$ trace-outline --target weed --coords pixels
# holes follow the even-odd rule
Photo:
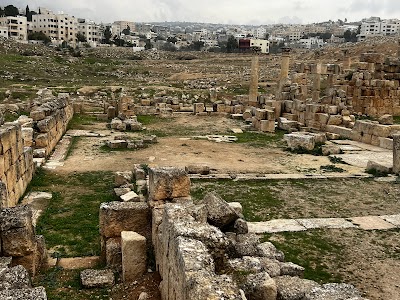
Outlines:
[[[324,172],[332,172],[341,173],[345,172],[345,170],[339,167],[337,167],[334,165],[323,165],[325,166],[320,166],[320,170]]]
[[[241,134],[236,134],[234,135],[238,138],[237,142],[242,144],[246,144],[252,147],[260,148],[270,146],[274,146],[283,147],[283,136],[285,132],[281,130],[278,130],[274,133],[249,132],[239,133]]]
[[[304,278],[322,283],[332,281],[342,281],[342,277],[339,273],[332,274],[329,270],[328,266],[324,264],[324,261],[330,261],[335,264],[339,265],[342,254],[344,247],[332,241],[324,231],[309,231],[307,232],[290,232],[272,235],[266,234],[263,239],[265,241],[272,240],[276,247],[285,253],[286,260],[300,265],[305,267],[305,271]]]
[[[336,164],[344,164],[348,165],[349,164],[345,162],[342,158],[335,156],[329,156],[329,159],[331,163]]]
[[[101,122],[95,116],[82,114],[74,114],[73,118],[70,121],[67,128],[69,130],[78,129],[82,129],[86,128],[83,126],[88,125],[92,125],[96,123]]]

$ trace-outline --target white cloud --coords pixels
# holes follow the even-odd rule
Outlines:
[[[89,18],[99,22],[111,22],[115,20],[129,20],[137,22],[154,21],[191,21],[221,23],[250,24],[263,24],[283,22],[300,23],[307,23],[348,18],[355,21],[372,15],[387,18],[400,17],[400,1],[396,0],[339,0],[333,1],[311,0],[289,0],[283,1],[249,0],[245,1],[241,0],[223,0],[219,1],[213,0],[196,1],[192,0],[149,0],[145,1],[115,0],[111,1],[99,0],[35,0],[31,1],[15,0],[0,0],[0,6],[11,4],[24,8],[28,4],[34,11],[39,5],[55,11],[63,11],[77,17]]]

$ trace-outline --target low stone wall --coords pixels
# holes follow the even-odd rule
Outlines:
[[[47,264],[47,252],[43,236],[36,236],[32,221],[32,211],[30,207],[26,206],[18,206],[11,208],[7,208],[0,211],[0,237],[1,243],[0,256],[12,257],[12,266],[21,265],[33,276],[43,267]]]
[[[45,103],[31,111],[30,116],[33,119],[35,131],[33,140],[34,140],[34,149],[44,149],[47,156],[53,151],[56,145],[66,131],[68,123],[73,116],[73,106],[69,98],[68,94],[60,94],[58,99]]]
[[[28,147],[24,147],[24,142],[20,125],[13,123],[7,123],[0,127],[0,208],[12,207],[16,205],[19,199],[24,193],[33,176],[34,168],[32,148]]]

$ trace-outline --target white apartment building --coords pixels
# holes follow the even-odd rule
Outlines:
[[[384,35],[394,35],[399,33],[400,20],[396,19],[391,19],[389,20],[383,20],[381,23],[381,33]]]
[[[250,39],[250,46],[251,48],[256,47],[260,48],[261,52],[262,53],[267,54],[269,53],[270,43],[268,40],[254,39]]]
[[[44,8],[39,8],[40,14],[34,15],[32,17],[32,26],[29,28],[34,32],[42,32],[48,36],[49,36],[53,43],[60,44],[65,41],[72,44],[76,44],[76,35],[78,31],[78,23],[76,18],[72,16],[67,15],[62,12],[56,14],[51,11]]]
[[[321,39],[317,37],[311,37],[307,39],[300,39],[299,42],[302,48],[307,49],[314,49],[323,47],[324,43],[323,39]]]
[[[6,17],[1,17],[0,20],[0,26],[2,27],[6,27],[7,29],[8,30],[2,29],[1,37],[2,36],[6,33],[4,32],[7,31],[7,37],[10,38],[21,41],[27,41],[27,35],[28,29],[27,22],[27,18],[23,16],[11,17],[13,16],[10,16]]]
[[[266,34],[267,34],[266,28],[262,27],[260,27],[256,29],[255,33],[255,37],[258,39],[262,39],[266,38]]]
[[[132,32],[135,32],[136,28],[135,23],[128,21],[115,21],[111,26],[112,37],[116,37],[114,36],[120,37],[122,33],[124,30],[130,28],[128,29]]]
[[[6,26],[0,26],[0,37],[7,38],[8,38],[8,27]]]
[[[86,39],[87,43],[89,43],[92,47],[96,47],[99,42],[100,44],[102,34],[100,29],[100,25],[95,24],[95,22],[90,20],[84,19],[78,19],[78,33],[82,34]]]

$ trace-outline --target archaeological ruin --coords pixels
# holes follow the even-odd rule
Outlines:
[[[143,58],[154,73],[147,75],[131,73],[125,77],[138,77],[134,87],[108,83],[76,86],[68,92],[51,86],[39,88],[26,102],[7,97],[0,104],[0,299],[49,299],[64,288],[48,284],[48,278],[63,270],[78,270],[79,282],[66,288],[77,293],[108,293],[103,299],[136,299],[199,300],[203,299],[270,300],[390,299],[397,291],[398,246],[386,266],[379,265],[383,273],[393,263],[397,267],[379,289],[374,287],[378,280],[365,283],[357,279],[357,261],[339,277],[327,277],[323,260],[304,265],[291,259],[302,256],[300,250],[289,258],[279,246],[285,243],[290,251],[295,232],[303,234],[305,250],[312,242],[325,252],[345,253],[346,248],[322,244],[322,233],[312,240],[307,234],[321,230],[348,230],[360,235],[374,234],[373,239],[391,239],[379,251],[397,244],[400,219],[395,205],[383,210],[386,195],[395,197],[400,169],[400,60],[397,40],[389,39],[390,51],[373,50],[376,45],[333,49],[329,55],[318,51],[301,52],[285,47],[280,55],[244,54],[241,61],[233,67],[228,56],[199,57],[195,60]],[[60,227],[49,225],[52,215],[67,216],[79,213],[82,235],[95,230],[94,247],[76,258],[68,248],[85,243],[79,231],[64,233],[75,242],[68,244],[56,237]],[[356,210],[341,213],[339,199],[322,205],[333,212],[319,215],[311,209],[337,190],[342,194],[354,194],[355,207],[368,207],[361,213]],[[308,192],[324,181],[325,194],[313,198],[306,211],[292,217],[291,212],[301,211]],[[377,187],[379,204],[363,198],[358,183]],[[214,61],[227,69],[224,80],[214,81],[207,71]],[[296,186],[285,195],[289,212],[274,215],[273,210],[286,210],[276,196],[288,187]],[[237,86],[246,80],[245,90],[232,95],[226,94],[229,84]],[[350,190],[329,187],[330,180],[357,186]],[[95,208],[87,213],[85,209],[92,205],[85,189],[96,198]],[[156,72],[159,64],[165,66],[168,77]],[[253,199],[231,199],[242,192]],[[76,211],[62,206],[68,202],[78,205]],[[119,60],[126,59],[125,53],[116,51]],[[151,81],[155,90],[146,90],[146,84]],[[271,188],[271,195],[260,190],[266,186]],[[85,225],[88,219],[95,219],[95,224]],[[59,200],[69,194],[69,200],[64,203]],[[99,188],[100,183],[106,185],[106,192]],[[386,298],[376,298],[381,291]],[[341,260],[339,254],[330,260]],[[271,201],[266,204],[256,197]],[[177,97],[176,86],[182,90]],[[313,278],[313,272],[323,274]],[[60,221],[60,226],[71,225]]]

